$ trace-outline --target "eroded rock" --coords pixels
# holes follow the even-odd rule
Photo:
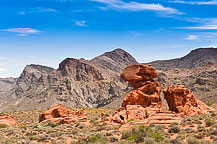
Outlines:
[[[61,104],[56,104],[58,105],[51,106],[48,110],[41,114],[40,114],[39,118],[39,122],[45,121],[49,121],[56,122],[60,124],[66,124],[64,123],[70,124],[68,123],[74,122],[79,120],[84,119],[86,118],[83,110],[80,110],[76,112],[72,112],[70,113],[68,108],[64,106]]]
[[[130,91],[125,97],[122,103],[122,107],[125,107],[125,109],[127,105],[140,105],[145,108],[146,107],[150,106],[153,102],[158,103],[160,102],[161,103],[160,95],[161,89],[160,83],[156,81],[152,80],[154,81],[145,81],[144,85],[142,87],[136,88]]]
[[[181,115],[186,115],[188,116],[196,114],[208,113],[216,110],[213,108],[209,107],[205,104],[199,100],[197,100],[195,96],[190,89],[185,88],[183,85],[171,85],[173,86],[169,86],[168,89],[163,90],[164,96],[168,104],[170,112],[171,111],[173,111],[180,114]]]
[[[153,69],[153,67],[149,65],[144,65],[138,64],[136,65],[131,65],[125,68],[123,72],[120,74],[122,75],[120,75],[123,80],[129,82],[131,86],[135,88],[140,87],[144,85],[145,85],[146,81],[151,81],[152,79],[157,77],[157,73],[155,69],[154,67]]]
[[[0,125],[5,125],[9,126],[18,124],[18,122],[16,121],[17,120],[12,117],[8,115],[0,115]]]

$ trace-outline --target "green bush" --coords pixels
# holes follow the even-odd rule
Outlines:
[[[47,126],[49,126],[53,128],[57,126],[58,124],[53,122],[49,122],[48,121]]]
[[[215,122],[215,121],[209,118],[205,119],[205,125],[208,127],[212,126]]]
[[[172,127],[168,129],[168,133],[176,133],[180,132],[180,128],[176,126]]]
[[[0,124],[0,128],[4,128],[9,127],[5,124]]]

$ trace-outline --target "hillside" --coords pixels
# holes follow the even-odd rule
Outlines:
[[[169,60],[160,60],[148,63],[150,64],[158,69],[162,69],[177,68],[188,69],[195,68],[201,66],[205,64],[208,64],[217,63],[217,48],[201,48],[193,50],[190,53],[183,57]]]
[[[70,107],[100,107],[105,105],[111,102],[116,98],[125,93],[125,90],[128,85],[127,83],[120,79],[119,74],[127,65],[136,64],[137,62],[130,54],[121,49],[117,49],[111,52],[107,52],[91,60],[67,58],[60,63],[57,70],[49,67],[37,65],[27,65],[18,79],[12,89],[7,91],[7,99],[3,102],[4,104],[0,107],[0,111],[20,110],[42,108],[46,108],[52,105],[59,103],[63,104]]]

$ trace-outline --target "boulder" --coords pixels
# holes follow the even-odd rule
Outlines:
[[[138,64],[136,65],[131,65],[125,68],[123,72],[120,74],[122,75],[120,75],[123,80],[129,82],[131,86],[135,88],[140,87],[144,85],[146,81],[151,81],[152,79],[157,77],[157,73],[155,69],[156,68],[154,68],[150,65],[144,65]]]
[[[168,104],[170,112],[171,111],[173,111],[180,114],[181,116],[186,115],[188,116],[196,114],[208,113],[212,111],[215,111],[215,109],[207,106],[207,105],[200,101],[196,99],[195,95],[193,94],[191,90],[186,88],[182,85],[171,85],[173,86],[169,86],[167,90],[166,88],[163,92],[164,93],[164,97],[166,100]]]
[[[58,105],[51,106],[48,110],[41,114],[40,114],[39,118],[39,122],[45,121],[49,121],[56,122],[60,124],[66,124],[64,123],[70,124],[68,123],[74,122],[79,120],[84,119],[86,118],[83,110],[80,110],[76,112],[72,112],[70,113],[67,107],[66,107],[61,104],[56,104]]]
[[[140,105],[145,108],[146,107],[150,106],[153,102],[156,103],[161,103],[160,94],[161,90],[161,86],[159,82],[153,80],[151,81],[145,81],[144,85],[142,87],[136,88],[135,88],[128,93],[125,97],[122,103],[122,107],[126,108],[127,105]]]
[[[46,120],[52,119],[54,118],[67,117],[69,115],[69,111],[67,107],[66,107],[61,104],[56,104],[58,105],[51,106],[48,110],[41,114],[40,114],[39,118],[39,122]]]
[[[12,117],[8,115],[0,115],[0,125],[5,125],[9,126],[18,124],[18,122],[16,121],[17,120]]]

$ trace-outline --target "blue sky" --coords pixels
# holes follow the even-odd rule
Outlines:
[[[169,59],[183,56],[193,49],[200,47],[217,47],[217,0],[206,0],[202,1],[188,0],[98,0],[0,0],[0,70],[0,77],[19,77],[26,64],[39,64],[57,68],[59,63],[65,58],[69,57],[90,59],[106,51],[110,51],[116,48],[122,48],[130,53],[140,62],[146,62],[163,59]]]

